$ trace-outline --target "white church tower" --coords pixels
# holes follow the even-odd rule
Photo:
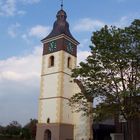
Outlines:
[[[39,106],[37,133],[36,140],[90,140],[90,125],[87,118],[81,118],[80,114],[72,113],[70,108],[68,104],[69,99],[75,94],[76,90],[79,90],[77,86],[72,82],[71,75],[71,70],[76,67],[77,53],[77,46],[79,43],[71,34],[69,30],[69,25],[66,20],[67,16],[65,11],[62,9],[57,13],[56,18],[57,18],[53,26],[53,30],[47,37],[42,40],[43,46],[42,66],[41,79],[40,91]]]

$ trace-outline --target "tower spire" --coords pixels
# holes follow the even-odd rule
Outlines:
[[[61,0],[61,9],[63,9],[63,0]]]

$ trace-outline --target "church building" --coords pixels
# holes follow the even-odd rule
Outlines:
[[[69,28],[69,24],[66,19],[67,19],[67,15],[62,6],[60,10],[57,12],[56,19],[54,23],[53,28],[50,34],[42,40],[43,46],[42,64],[41,79],[40,90],[38,118],[37,131],[36,140],[92,140],[91,124],[92,125],[89,118],[85,116],[84,117],[79,113],[72,113],[71,108],[68,104],[69,100],[72,96],[81,91],[76,83],[72,82],[71,73],[72,69],[76,68],[77,54],[77,45],[80,43],[71,35]]]

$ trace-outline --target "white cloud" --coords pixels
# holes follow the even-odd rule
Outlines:
[[[130,25],[132,21],[138,17],[139,17],[139,14],[137,13],[133,14],[131,14],[126,16],[122,16],[119,21],[113,23],[112,25],[114,25],[121,28],[125,27]]]
[[[16,7],[18,7],[18,4],[31,4],[40,2],[40,0],[0,0],[0,16],[12,16],[17,15],[15,14],[22,15],[26,13],[26,12],[22,10],[20,10]]]
[[[78,22],[74,25],[73,30],[77,32],[90,32],[95,31],[101,28],[105,25],[110,25],[108,26],[114,25],[112,26],[122,27],[120,28],[127,26],[129,26],[133,20],[139,16],[139,13],[132,13],[134,14],[130,14],[126,16],[122,16],[118,21],[110,22],[106,22],[98,20],[96,20],[89,18],[85,18],[78,20]]]
[[[83,63],[86,59],[88,55],[89,56],[91,53],[88,51],[79,51],[77,55],[77,64],[78,64],[82,61]]]
[[[129,23],[130,21],[128,16],[124,16],[120,18],[120,20],[109,25],[115,25],[117,27],[124,27],[128,25],[129,25]]]
[[[90,40],[86,38],[87,39],[83,39],[81,42],[80,40],[80,43],[78,47],[79,48],[87,48],[89,46],[90,42]]]
[[[19,0],[23,3],[28,4],[28,3],[31,4],[40,2],[40,0]]]
[[[105,25],[105,23],[99,20],[94,20],[90,18],[82,18],[84,19],[80,19],[75,25],[73,29],[75,31],[89,31],[98,30],[96,29],[100,28]]]
[[[31,118],[37,118],[38,99],[39,95],[40,76],[41,66],[41,61],[42,47],[35,47],[35,48],[32,53],[24,56],[18,57],[12,57],[5,60],[0,60],[0,108],[1,112],[0,119],[0,124],[4,125],[11,121],[16,120],[23,124],[25,124]]]
[[[19,9],[16,13],[19,15],[25,15],[26,13],[26,11],[20,10]]]
[[[27,42],[29,44],[31,44],[33,40],[31,39],[35,38],[33,37],[41,39],[45,37],[46,37],[47,34],[49,34],[51,27],[49,26],[37,25],[35,26],[34,26],[29,29],[28,30],[27,32],[21,35],[21,38]]]
[[[13,16],[15,14],[16,10],[16,0],[1,0],[0,3],[0,15]]]
[[[18,27],[19,29],[20,25],[19,23],[16,23],[12,25],[8,28],[8,33],[12,38],[13,36],[13,38],[17,36],[18,32]]]
[[[27,82],[29,80],[33,78],[38,78],[40,74],[41,55],[42,50],[41,47],[36,47],[34,51],[33,50],[32,54],[21,57],[15,57],[9,58],[5,60],[1,60],[0,63],[0,81],[2,82],[3,80],[16,81],[23,81]]]
[[[21,37],[27,44],[31,44],[32,41],[31,40],[28,36],[27,34],[22,34]]]
[[[31,36],[40,38],[44,37],[49,33],[51,28],[48,26],[37,25],[33,27],[32,27],[29,32],[28,35]]]

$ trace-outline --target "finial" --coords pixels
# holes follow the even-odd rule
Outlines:
[[[63,9],[63,0],[61,0],[61,9]]]

